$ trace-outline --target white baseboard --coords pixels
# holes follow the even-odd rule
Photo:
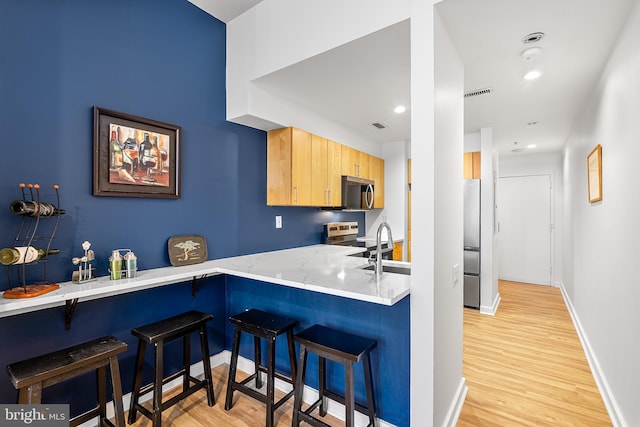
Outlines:
[[[457,423],[467,395],[468,391],[468,387],[466,383],[466,380],[463,376],[459,385],[444,422],[442,423],[443,427],[455,427]]]
[[[327,413],[343,422],[345,419],[345,407],[340,403],[327,398]],[[211,368],[214,368],[221,365],[230,363],[231,354],[229,350],[225,350],[210,357]],[[241,370],[250,374],[254,373],[254,362],[241,356],[238,359],[237,369]],[[318,391],[306,385],[305,384],[303,395],[303,400],[306,404],[310,404],[314,402],[318,399]],[[204,378],[204,369],[202,361],[191,365],[191,375],[197,378]],[[356,411],[355,424],[358,427],[365,427],[369,424],[367,416]],[[276,389],[286,392],[292,391],[292,385],[277,378],[275,384]],[[182,385],[182,377],[179,377],[163,386],[163,392]],[[123,405],[125,412],[128,410],[131,399],[131,393],[127,393],[123,398]],[[97,417],[80,425],[79,427],[98,427]],[[114,415],[113,401],[107,403],[107,416],[111,419]],[[378,418],[376,425],[382,427],[394,427],[394,425]],[[153,393],[148,393],[140,398],[140,403],[151,400]],[[224,405],[224,395],[216,397],[216,405]]]
[[[480,312],[481,314],[490,315],[495,315],[497,311],[499,304],[501,300],[501,297],[499,293],[497,293],[492,305],[490,306],[482,306],[482,304],[480,308]]]
[[[627,427],[628,425],[625,421],[616,400],[609,386],[603,371],[591,346],[570,299],[562,282],[556,282],[560,289],[582,345],[595,381],[605,405],[614,427]]]

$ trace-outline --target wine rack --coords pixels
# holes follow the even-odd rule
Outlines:
[[[44,255],[32,261],[26,259],[26,252],[22,262],[7,265],[9,290],[5,292],[5,297],[18,298],[32,296],[26,294],[30,286],[38,289],[40,293],[48,291],[47,285],[49,285],[47,269],[50,254],[52,250],[51,245],[57,231],[61,216],[66,212],[60,208],[60,201],[59,186],[54,184],[52,193],[42,193],[39,184],[27,184],[21,183],[19,186],[22,193],[22,200],[16,200],[10,204],[10,211],[21,218],[13,245],[15,247],[36,247],[44,250]],[[16,286],[24,289],[25,296],[20,295],[14,291],[15,296],[7,296],[6,292],[13,291]],[[41,267],[42,272],[38,275],[33,271],[36,266]]]

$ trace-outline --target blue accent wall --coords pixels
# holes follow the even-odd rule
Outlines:
[[[365,230],[363,213],[321,211],[314,208],[266,207],[266,133],[225,121],[225,25],[185,0],[0,0],[0,238],[0,246],[13,246],[20,220],[5,208],[13,200],[21,198],[18,183],[39,183],[47,193],[55,183],[60,185],[61,207],[66,210],[52,245],[62,251],[48,262],[49,281],[69,281],[74,267],[70,259],[82,254],[81,242],[89,240],[96,254],[96,275],[107,275],[107,259],[113,248],[130,248],[137,254],[139,270],[168,266],[167,239],[173,235],[197,233],[207,238],[210,259],[321,243],[323,222],[355,219]],[[62,307],[0,319],[0,366],[111,333],[131,344],[128,351],[120,358],[124,392],[130,391],[135,343],[130,334],[132,328],[194,308],[214,313],[215,319],[210,325],[210,342],[212,354],[224,348],[226,317],[224,277],[208,279],[195,298],[191,298],[189,283],[79,303],[69,331],[65,331]],[[93,105],[181,126],[182,197],[176,200],[92,196],[93,158]],[[84,410],[93,398],[86,388],[73,385],[60,385],[44,393],[45,402],[72,402],[72,414]],[[5,374],[0,376],[0,403],[14,403],[17,395]],[[40,270],[33,266],[27,269],[28,279],[39,279]],[[283,215],[284,229],[274,229],[275,215]],[[1,271],[0,290],[10,285]],[[169,358],[170,368],[180,362]],[[200,354],[196,345],[193,352],[195,359]],[[91,376],[77,381],[94,381]]]

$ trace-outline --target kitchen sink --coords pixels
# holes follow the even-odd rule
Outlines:
[[[410,275],[411,273],[411,267],[409,266],[389,265],[385,265],[383,264],[382,268],[383,272],[393,273],[397,274]],[[369,270],[373,271],[375,266],[373,265],[368,265],[364,267],[361,268],[365,270]]]

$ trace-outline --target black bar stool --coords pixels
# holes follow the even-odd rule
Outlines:
[[[366,338],[330,328],[320,325],[314,325],[294,336],[294,340],[300,344],[299,366],[295,384],[295,393],[292,426],[299,426],[301,420],[315,426],[326,426],[328,425],[310,414],[319,406],[320,416],[326,416],[325,397],[328,397],[345,405],[345,426],[353,427],[355,419],[355,410],[369,416],[369,426],[375,426],[376,420],[370,357],[370,352],[378,345],[375,340]],[[319,383],[319,398],[306,409],[302,411],[302,399],[308,351],[318,355]],[[345,396],[341,396],[327,389],[325,376],[326,364],[326,359],[343,364],[345,368]],[[354,362],[363,361],[365,387],[367,400],[367,406],[363,406],[355,402],[354,387]]]
[[[97,380],[98,406],[92,410],[70,420],[70,426],[76,426],[99,416],[101,427],[105,423],[114,426],[108,419],[106,415],[106,366],[109,365],[111,377],[115,418],[115,426],[124,427],[125,423],[122,399],[122,389],[117,355],[127,350],[127,344],[111,336],[107,336],[43,355],[8,365],[7,370],[14,387],[19,390],[18,404],[40,404],[42,389],[96,369]]]
[[[209,407],[215,403],[206,326],[206,322],[212,319],[213,315],[196,311],[190,311],[185,313],[150,324],[132,329],[131,333],[139,338],[135,371],[128,420],[129,424],[135,423],[138,410],[152,421],[153,427],[161,427],[161,412],[202,388],[206,388]],[[183,368],[163,379],[163,351],[164,343],[183,337]],[[190,334],[199,331],[204,372],[204,380],[200,380],[190,375]],[[155,356],[155,369],[153,383],[141,388],[146,343],[153,344]],[[162,398],[162,386],[180,376],[183,376],[183,388],[182,392],[163,403]],[[139,403],[140,396],[153,390],[153,410],[149,411]]]
[[[234,334],[232,346],[232,352],[226,393],[225,410],[231,409],[233,402],[233,392],[237,390],[261,402],[266,404],[266,427],[274,426],[274,412],[288,399],[294,394],[293,390],[288,393],[277,402],[274,402],[275,398],[274,388],[275,378],[278,378],[293,385],[296,372],[295,350],[293,343],[293,329],[298,324],[297,320],[254,309],[229,317],[229,321],[234,324]],[[240,382],[235,380],[241,333],[244,332],[254,336],[254,357],[255,371],[252,375]],[[287,337],[291,377],[275,372],[275,349],[276,337],[284,333]],[[266,372],[267,380],[267,389],[265,395],[245,385],[255,378],[255,385],[258,390],[262,387],[261,372]],[[261,362],[261,338],[267,340],[267,365],[263,366]]]

